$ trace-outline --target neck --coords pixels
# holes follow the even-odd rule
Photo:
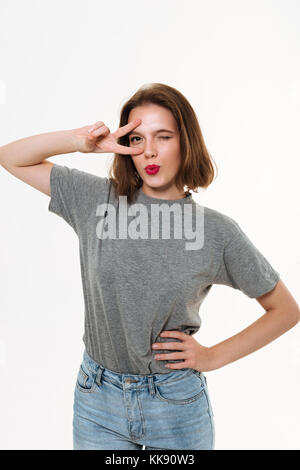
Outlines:
[[[180,191],[176,188],[173,187],[168,189],[156,188],[150,187],[143,184],[141,188],[142,190],[147,196],[161,199],[172,200],[182,199],[186,197],[189,193],[188,192]]]

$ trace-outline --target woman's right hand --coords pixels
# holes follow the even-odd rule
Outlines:
[[[133,148],[116,143],[118,138],[125,135],[141,124],[142,119],[136,119],[117,129],[114,133],[110,133],[110,129],[101,121],[96,122],[95,124],[86,126],[73,130],[75,142],[76,151],[84,153],[115,153],[129,155],[137,155],[143,152],[143,149],[136,147]]]

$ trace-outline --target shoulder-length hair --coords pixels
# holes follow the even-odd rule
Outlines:
[[[215,173],[212,162],[213,160],[205,145],[199,123],[195,112],[186,98],[176,89],[170,86],[159,83],[153,83],[142,86],[124,105],[121,110],[119,128],[127,124],[130,111],[136,107],[150,103],[159,105],[169,110],[175,118],[180,136],[181,164],[175,179],[175,184],[180,191],[186,186],[188,191],[192,190],[198,193],[198,187],[207,188],[214,179]],[[109,170],[109,176],[115,189],[116,197],[122,195],[126,195],[129,203],[131,204],[135,198],[137,190],[142,186],[143,181],[136,169],[132,160],[131,155],[127,155],[115,153],[113,162]],[[118,143],[130,147],[128,134],[118,138]]]

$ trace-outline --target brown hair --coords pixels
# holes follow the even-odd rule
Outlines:
[[[196,114],[187,99],[176,89],[167,85],[159,83],[152,83],[140,87],[136,93],[124,104],[121,110],[119,128],[127,124],[130,111],[136,107],[150,103],[159,105],[171,111],[176,121],[180,137],[181,158],[182,160],[180,168],[175,179],[175,184],[180,191],[186,186],[190,190],[198,192],[197,187],[207,188],[214,179],[215,173],[212,163],[212,158],[206,147]],[[143,181],[136,169],[132,160],[131,155],[122,155],[115,153],[113,162],[109,171],[109,177],[111,180],[117,196],[122,195],[126,195],[130,204],[136,195],[136,191],[142,186]],[[130,147],[128,134],[118,138],[118,143]]]

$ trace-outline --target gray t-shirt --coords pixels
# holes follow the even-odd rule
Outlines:
[[[136,374],[169,373],[170,369],[163,366],[168,362],[182,362],[182,360],[161,361],[154,358],[157,353],[175,352],[171,350],[153,350],[151,346],[154,342],[180,341],[178,339],[158,337],[162,330],[178,330],[192,335],[199,330],[201,323],[199,308],[213,284],[221,284],[240,290],[250,298],[256,298],[273,289],[279,280],[279,274],[245,234],[235,220],[228,216],[194,201],[191,194],[180,200],[165,200],[147,196],[140,187],[135,201],[125,206],[120,201],[127,196],[116,198],[114,189],[109,179],[54,163],[50,175],[51,195],[48,209],[63,218],[74,230],[78,237],[85,312],[85,320],[83,340],[88,354],[97,362],[114,372]],[[162,205],[168,209],[159,219],[160,223],[157,232],[157,212],[151,209]],[[114,236],[105,237],[104,233],[111,227],[116,214],[116,228]],[[170,211],[170,233],[166,228],[164,216]],[[191,245],[193,229],[199,239],[197,245]],[[145,227],[145,209],[149,218]],[[170,209],[175,205],[177,212]],[[178,230],[181,221],[182,231]],[[181,210],[181,219],[177,216]]]

